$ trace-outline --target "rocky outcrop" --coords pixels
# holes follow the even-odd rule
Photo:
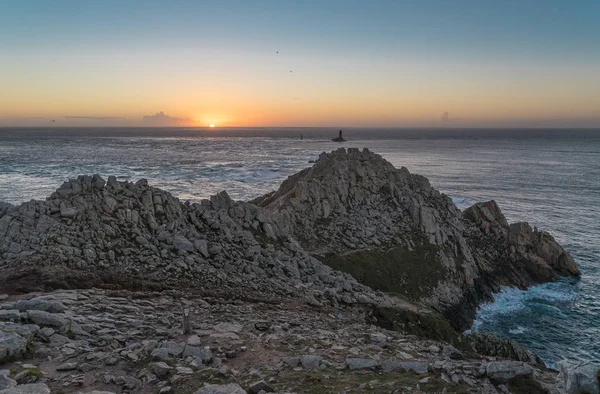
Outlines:
[[[307,254],[287,232],[276,214],[248,203],[232,201],[224,191],[199,204],[182,203],[167,192],[151,187],[143,179],[135,183],[119,182],[112,176],[106,181],[96,176],[83,176],[65,183],[45,201],[32,201],[16,207],[5,207],[0,213],[0,287],[9,292],[99,286],[156,289],[186,287],[204,292],[229,294],[237,297],[272,298],[305,293],[310,300],[325,299],[335,302],[356,303],[372,303],[383,298],[348,275],[333,270]]]
[[[442,313],[460,330],[469,328],[479,303],[493,299],[491,295],[503,285],[526,287],[533,284],[557,279],[561,275],[575,275],[579,272],[571,257],[548,233],[534,231],[525,223],[509,224],[494,201],[474,205],[462,214],[448,197],[435,190],[424,177],[412,174],[405,168],[397,169],[380,156],[367,150],[350,149],[346,152],[343,148],[328,154],[323,153],[312,167],[288,178],[279,190],[252,201],[258,205],[281,215],[285,227],[298,240],[302,247],[335,269],[351,273],[359,281],[381,291],[397,294],[428,305]]]
[[[543,361],[534,353],[526,349],[512,340],[498,337],[493,334],[475,332],[464,336],[464,338],[469,345],[478,353],[483,355],[518,361],[523,361],[534,364],[544,365]]]
[[[469,328],[478,304],[492,299],[492,293],[504,285],[524,287],[579,272],[566,251],[547,233],[532,230],[524,223],[509,225],[494,202],[478,204],[462,213],[447,196],[434,189],[424,177],[412,174],[405,168],[397,169],[380,156],[365,149],[340,149],[329,154],[323,153],[312,167],[288,178],[277,191],[248,203],[232,201],[224,191],[198,204],[182,203],[167,192],[151,187],[144,179],[134,183],[117,181],[114,177],[82,176],[65,183],[45,201],[33,201],[16,206],[0,205],[0,287],[10,292],[98,286],[137,289],[159,289],[184,287],[209,294],[225,294],[239,298],[272,299],[300,294],[310,303],[320,306],[323,302],[388,305],[390,301],[380,292],[387,292],[428,306],[443,314],[457,329]]]

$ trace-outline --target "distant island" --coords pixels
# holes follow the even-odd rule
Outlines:
[[[342,136],[342,130],[339,130],[339,134],[338,137],[332,139],[332,141],[337,142],[344,142],[345,140]]]

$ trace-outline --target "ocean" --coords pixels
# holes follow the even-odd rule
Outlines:
[[[308,166],[322,152],[344,147],[368,148],[384,157],[397,167],[406,166],[411,172],[427,176],[433,186],[450,196],[461,210],[478,201],[495,199],[510,221],[527,221],[541,229],[551,232],[572,254],[582,270],[581,280],[567,279],[534,287],[527,291],[509,288],[496,295],[495,302],[481,306],[472,330],[490,331],[515,340],[537,352],[550,367],[562,359],[600,361],[600,205],[600,130],[471,130],[349,129],[344,131],[345,143],[335,143],[330,140],[338,134],[334,129],[287,128],[210,130],[206,129],[16,129],[0,128],[0,201],[16,204],[33,199],[45,199],[66,180],[81,174],[115,175],[121,180],[146,178],[152,185],[169,191],[182,200],[198,201],[225,189],[234,199],[247,200],[276,189],[285,178]]]

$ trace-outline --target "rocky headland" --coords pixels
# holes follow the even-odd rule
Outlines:
[[[522,223],[509,224],[494,201],[479,203],[461,213],[448,197],[431,187],[427,179],[391,164],[369,150],[343,149],[321,155],[314,165],[285,180],[279,190],[249,202],[233,201],[225,191],[199,203],[184,202],[142,180],[135,183],[117,181],[114,177],[82,176],[65,183],[45,201],[32,201],[16,206],[0,203],[0,295],[0,348],[0,393],[85,392],[143,393],[376,392],[573,392],[597,385],[591,366],[565,367],[561,374],[545,368],[537,356],[513,342],[485,334],[460,335],[472,323],[477,306],[493,299],[493,294],[504,285],[525,287],[580,273],[573,259],[549,234]]]

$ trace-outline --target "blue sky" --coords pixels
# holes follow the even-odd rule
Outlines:
[[[332,104],[332,118],[320,114],[310,121],[310,110],[324,105],[312,100],[313,105],[297,111],[293,108],[272,108],[278,115],[272,119],[263,114],[261,122],[272,125],[294,121],[303,125],[336,124],[343,120],[343,106],[353,113],[363,97],[379,100],[388,125],[435,123],[443,110],[476,124],[488,122],[572,119],[574,123],[596,125],[600,105],[592,90],[600,86],[600,1],[301,1],[256,0],[252,1],[62,1],[0,0],[0,59],[7,67],[0,79],[8,87],[0,104],[0,117],[13,119],[49,115],[82,116],[89,115],[136,118],[163,110],[177,118],[210,118],[235,119],[231,124],[247,125],[255,120],[235,121],[236,113],[244,113],[244,104],[233,97],[257,97],[250,110],[268,114],[270,103],[279,101],[282,88],[310,100],[320,94]],[[103,92],[102,97],[82,90],[82,81],[90,81],[89,89],[99,91],[105,81],[115,81],[114,95],[120,98],[112,107]],[[489,103],[504,108],[497,116],[477,108],[470,112],[485,91],[498,97]],[[543,105],[532,105],[530,113],[509,108],[511,99],[526,102],[537,98],[536,90]],[[64,108],[56,106],[62,94],[51,92],[61,86],[70,93],[81,95],[76,106],[66,100]],[[304,76],[301,82],[282,81],[278,73],[289,68]],[[382,114],[366,111],[360,123],[378,122]],[[159,88],[170,97],[185,96],[186,102],[160,100]],[[206,96],[184,92],[185,79],[194,91],[207,87]],[[460,105],[447,98],[450,90],[456,91]],[[121,110],[127,99],[133,101],[131,112]],[[349,103],[335,93],[341,91],[355,100]],[[420,103],[416,108],[406,105],[412,97]],[[143,76],[149,80],[147,86],[135,79]],[[28,99],[36,104],[24,109]],[[134,97],[133,90],[139,91],[141,97]],[[47,104],[39,96],[47,97]]]

